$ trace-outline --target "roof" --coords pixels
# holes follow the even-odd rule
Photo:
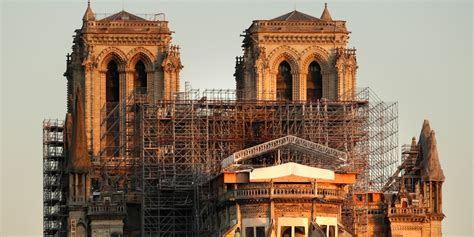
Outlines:
[[[95,20],[95,16],[90,5],[90,2],[88,2],[88,5],[85,13],[83,17],[83,21]]]
[[[85,127],[83,103],[81,91],[78,87],[76,94],[74,107],[74,110],[72,128],[72,142],[70,146],[68,161],[67,167],[69,172],[78,173],[87,173],[92,165],[89,156],[88,152]]]
[[[295,10],[293,11],[280,16],[270,19],[273,21],[320,21],[322,20],[318,18]]]
[[[104,18],[99,21],[120,21],[124,20],[131,21],[148,21],[145,19],[130,13],[123,10],[110,16]]]
[[[326,21],[332,21],[332,18],[329,12],[327,5],[327,3],[325,3],[325,7],[322,14],[320,19]]]
[[[295,163],[291,162],[283,164],[270,167],[258,168],[253,170],[250,174],[250,181],[269,182],[270,180],[282,182],[301,182],[304,180],[310,181],[316,179],[333,180],[335,179],[335,175],[334,171],[302,165]]]
[[[419,141],[420,151],[420,155],[418,163],[421,169],[421,178],[425,181],[444,181],[445,179],[444,173],[441,166],[437,149],[437,143],[435,133],[430,127],[428,120],[425,120],[421,131]]]

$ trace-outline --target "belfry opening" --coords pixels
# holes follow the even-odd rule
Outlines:
[[[119,76],[118,67],[117,63],[113,60],[112,60],[108,63],[107,67],[106,78],[106,102],[119,102],[119,90]]]
[[[309,65],[308,69],[307,80],[307,89],[306,96],[307,100],[317,100],[321,99],[323,95],[322,90],[323,87],[322,78],[321,68],[319,64],[315,61],[314,61]]]
[[[287,61],[282,61],[284,62],[281,62],[278,68],[277,79],[276,78],[277,88],[277,99],[292,100],[293,80],[292,76],[291,67]]]
[[[147,77],[145,65],[141,60],[137,62],[135,66],[134,83],[134,89],[139,93],[146,93],[147,91]]]
[[[106,105],[105,103],[106,114],[113,114],[118,112],[115,106],[119,103],[120,97],[120,78],[118,69],[118,65],[113,59],[107,64],[106,81]],[[107,149],[106,153],[114,157],[119,155],[119,151],[115,148],[119,147],[119,139],[120,129],[116,120],[111,118],[104,121],[107,129],[107,130],[111,132],[107,134],[105,142],[107,147],[113,147],[113,149]]]

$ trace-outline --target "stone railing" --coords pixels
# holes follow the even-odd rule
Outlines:
[[[225,193],[219,197],[219,201],[232,200],[254,199],[267,198],[265,199],[282,198],[310,198],[333,199],[344,199],[344,194],[341,190],[337,189],[323,188],[312,188],[311,185],[304,186],[298,185],[300,186],[293,187],[290,185],[281,186],[275,185],[274,187],[248,188],[240,188],[236,190],[231,190]]]
[[[409,207],[411,208],[389,208],[388,213],[389,216],[400,215],[426,215],[428,212],[429,211],[425,208]]]
[[[125,214],[126,212],[126,206],[122,204],[118,203],[116,204],[92,204],[92,205],[88,207],[88,215],[108,215],[121,214]]]

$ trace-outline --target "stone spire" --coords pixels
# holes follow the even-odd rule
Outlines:
[[[70,146],[67,170],[73,173],[87,173],[91,167],[91,163],[88,152],[86,135],[85,126],[85,116],[83,107],[83,103],[81,91],[79,88],[76,91],[74,108],[72,129],[72,142]]]
[[[428,120],[425,120],[423,124],[422,130],[420,134],[419,144],[421,153],[419,159],[418,165],[420,166],[421,172],[421,176],[424,181],[439,181],[443,182],[445,179],[444,173],[442,169],[439,161],[439,157],[437,149],[437,143],[435,133],[430,127]]]
[[[327,4],[328,3],[325,3],[325,7],[321,16],[320,19],[326,21],[333,21],[328,9]]]
[[[93,21],[95,20],[95,16],[91,8],[90,1],[91,0],[88,0],[88,5],[85,13],[83,17],[83,21]]]

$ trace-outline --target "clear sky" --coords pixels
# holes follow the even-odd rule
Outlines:
[[[441,162],[446,178],[443,190],[443,206],[446,217],[443,223],[444,236],[472,236],[473,170],[473,82],[473,4],[469,1],[454,0],[450,1],[329,1],[329,8],[333,18],[346,20],[351,34],[350,45],[357,48],[359,69],[358,74],[358,85],[371,87],[383,100],[399,102],[399,144],[409,143],[412,136],[418,136],[424,119],[429,119],[437,135]],[[11,1],[1,2],[1,107],[0,236],[42,236],[42,134],[41,125],[44,118],[65,118],[66,100],[66,81],[64,77],[66,54],[71,51],[73,30],[81,27],[81,20],[86,7],[86,0],[40,1]],[[233,76],[235,56],[242,54],[240,33],[256,19],[269,19],[293,10],[296,4],[297,10],[319,17],[323,9],[323,1],[191,1],[140,1],[124,0],[120,1],[92,0],[93,10],[97,13],[113,13],[124,9],[133,13],[166,13],[171,29],[175,31],[174,42],[181,46],[183,64],[182,81],[190,81],[193,88],[233,88],[235,84]]]

